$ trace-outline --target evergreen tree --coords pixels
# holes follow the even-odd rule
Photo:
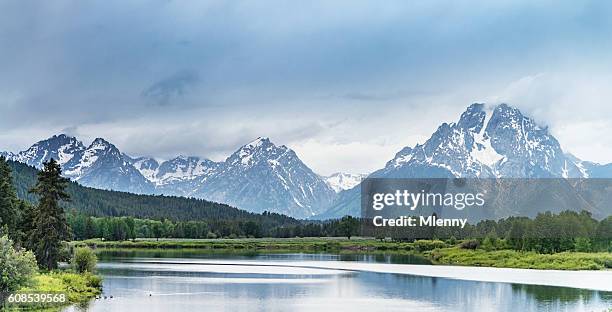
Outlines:
[[[61,241],[70,238],[70,232],[63,209],[60,205],[60,201],[69,201],[69,196],[65,190],[69,179],[62,178],[60,165],[53,159],[48,160],[50,161],[44,163],[44,169],[38,173],[38,180],[31,192],[39,196],[39,203],[33,221],[33,228],[29,237],[39,265],[43,268],[50,270],[57,268],[57,266],[60,256]]]
[[[343,236],[346,236],[350,241],[350,238],[358,233],[359,227],[359,220],[351,216],[347,215],[340,220],[339,227],[341,232]]]
[[[12,182],[11,169],[8,164],[5,157],[1,155],[0,160],[0,227],[4,228],[13,238],[14,236],[18,219],[18,201],[15,189]]]

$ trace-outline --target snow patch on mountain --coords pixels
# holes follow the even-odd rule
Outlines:
[[[497,153],[491,144],[490,138],[486,132],[486,126],[490,119],[493,114],[493,110],[485,108],[483,119],[479,131],[474,131],[474,144],[471,150],[472,160],[486,165],[487,166],[494,169],[498,162],[502,161],[504,158],[504,156]]]
[[[218,165],[217,163],[207,159],[200,159],[199,157],[191,156],[179,156],[175,158],[164,162],[159,167],[152,181],[159,185],[164,185],[176,182],[193,180],[199,178],[205,178],[214,173]]]
[[[325,182],[337,193],[341,192],[341,191],[350,189],[360,184],[361,180],[367,176],[367,174],[356,174],[348,173],[338,172],[324,178]]]
[[[154,182],[159,166],[159,162],[153,158],[147,157],[140,157],[132,160],[131,162],[134,167],[148,180]]]
[[[77,165],[72,168],[66,169],[64,170],[64,174],[78,181],[79,179],[83,177],[84,173],[97,162],[101,155],[111,148],[111,144],[103,139],[101,138],[96,138],[88,148],[83,152],[82,157],[80,161]]]

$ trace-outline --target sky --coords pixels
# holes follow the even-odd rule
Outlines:
[[[260,136],[267,136],[275,143],[293,148],[301,159],[317,173],[327,175],[337,171],[367,173],[383,167],[402,147],[424,142],[442,122],[454,122],[470,103],[482,102],[492,105],[507,102],[548,127],[564,149],[580,158],[603,163],[612,162],[612,23],[612,2],[606,1],[277,1],[9,1],[0,1],[0,150],[19,151],[44,138],[60,133],[75,135],[87,144],[101,136],[129,155],[168,159],[181,154],[223,160],[239,147]]]

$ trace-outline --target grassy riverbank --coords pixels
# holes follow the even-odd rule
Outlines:
[[[411,254],[418,255],[430,260],[434,264],[498,267],[536,269],[581,270],[600,270],[612,268],[612,253],[606,252],[593,253],[569,252],[550,254],[543,254],[505,249],[501,250],[487,250],[478,248],[474,250],[461,248],[459,242],[445,242],[437,240],[425,240],[408,243],[356,238],[350,240],[339,238],[293,238],[289,239],[217,239],[183,240],[168,239],[160,240],[111,241],[91,240],[75,242],[76,245],[87,245],[97,248],[120,250],[161,250],[184,249],[207,250],[213,252],[265,252],[344,253],[369,254]]]
[[[468,250],[457,248],[446,248],[444,249],[434,250],[426,253],[429,258],[436,264],[508,268],[543,269],[568,270],[600,270],[612,268],[612,253],[594,253],[566,252],[551,254],[541,254],[533,252],[526,252],[510,250],[497,250],[493,251],[477,250]]]
[[[56,271],[47,273],[40,273],[34,276],[28,286],[23,287],[16,292],[13,296],[18,296],[21,294],[49,294],[61,296],[61,298],[65,298],[65,302],[47,303],[23,303],[8,305],[5,311],[20,311],[24,310],[31,311],[58,311],[64,306],[71,304],[78,304],[85,303],[101,293],[102,287],[102,280],[99,276],[88,273],[80,274],[62,271]]]

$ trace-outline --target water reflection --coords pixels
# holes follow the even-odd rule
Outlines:
[[[307,261],[353,261],[383,263],[398,264],[431,264],[430,260],[419,255],[407,253],[403,254],[399,253],[390,254],[386,253],[370,253],[366,254],[355,252],[337,254],[321,253],[281,253],[254,251],[243,251],[225,250],[221,251],[201,249],[169,249],[129,250],[109,250],[100,252],[98,256],[102,261],[107,260],[117,261],[119,259],[147,258],[162,259],[171,258],[194,259],[227,259],[244,260]]]
[[[416,276],[317,269],[310,271],[298,267],[276,266],[253,266],[246,269],[235,265],[194,265],[175,263],[159,263],[156,259],[168,257],[187,259],[199,258],[206,259],[255,260],[259,263],[268,265],[277,261],[360,261],[394,263],[413,263],[422,259],[384,255],[281,254],[230,254],[192,253],[188,252],[182,255],[175,253],[160,253],[153,256],[149,253],[116,253],[103,255],[100,270],[104,277],[104,294],[114,298],[93,301],[80,309],[90,311],[326,311],[444,311],[605,311],[612,306],[612,293],[557,287],[478,282]],[[74,306],[69,311],[79,310]]]

